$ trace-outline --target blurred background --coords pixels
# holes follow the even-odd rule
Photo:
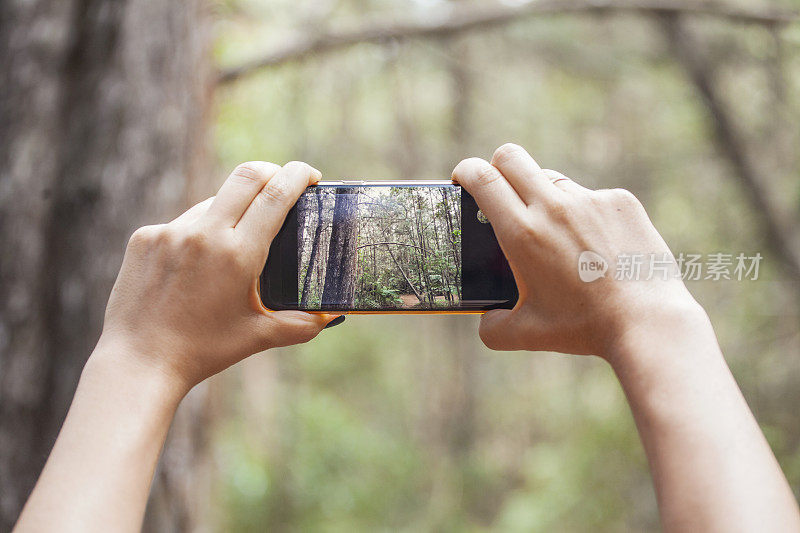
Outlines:
[[[460,158],[487,157],[507,140],[524,145],[544,167],[555,168],[591,188],[624,187],[637,194],[674,252],[763,254],[758,281],[696,281],[688,286],[710,314],[730,365],[794,490],[800,496],[800,26],[797,1],[600,0],[475,2],[448,0],[189,0],[6,0],[0,4],[0,532],[10,529],[52,446],[83,365],[99,335],[104,307],[129,235],[140,225],[165,221],[213,193],[237,162],[306,160],[329,178],[446,179]],[[658,515],[647,465],[625,398],[609,366],[599,359],[542,353],[491,353],[480,344],[475,317],[355,316],[308,344],[257,355],[196,388],[182,404],[156,476],[145,527],[151,531],[657,531]]]

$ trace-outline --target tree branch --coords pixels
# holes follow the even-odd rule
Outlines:
[[[391,248],[387,247],[387,251],[389,252],[391,258],[398,269],[401,273],[403,277],[410,287],[419,301],[423,301],[423,297],[413,284],[403,268],[394,255]]]
[[[415,248],[421,250],[421,248],[417,246],[411,244],[396,242],[378,242],[374,243],[370,243],[357,246],[357,249],[374,246],[385,245],[394,245],[410,247]]]
[[[327,53],[360,43],[378,43],[393,40],[415,38],[439,38],[471,30],[484,30],[518,21],[523,18],[564,14],[581,14],[632,13],[646,15],[688,15],[713,17],[736,23],[775,26],[785,25],[798,20],[798,12],[768,8],[758,9],[710,3],[694,3],[683,0],[546,0],[518,5],[498,5],[442,10],[423,19],[417,18],[397,21],[373,20],[354,28],[331,31],[317,35],[298,34],[283,45],[241,65],[221,70],[217,79],[220,84],[233,82],[260,69],[303,59],[312,55]]]
[[[684,27],[679,16],[672,14],[662,17],[662,24],[674,57],[686,72],[702,99],[708,111],[712,124],[714,141],[721,155],[727,159],[732,169],[745,189],[747,199],[752,205],[755,215],[760,218],[768,244],[795,279],[800,279],[800,253],[793,232],[781,216],[782,211],[769,187],[769,179],[762,174],[749,152],[742,134],[738,129],[733,115],[725,103],[713,78],[713,67],[704,55],[698,52],[698,47]]]

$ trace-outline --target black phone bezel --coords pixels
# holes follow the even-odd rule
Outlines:
[[[499,297],[486,300],[463,300],[477,302],[473,305],[461,305],[457,307],[417,308],[360,308],[342,309],[300,308],[297,301],[299,284],[298,275],[297,233],[298,225],[296,204],[288,212],[284,223],[270,246],[266,263],[259,277],[259,292],[263,306],[270,310],[299,310],[311,312],[340,313],[473,313],[501,308],[512,309],[518,298],[518,291],[511,271],[490,225],[474,226],[480,234],[471,245],[465,247],[464,234],[462,229],[462,295],[469,288],[488,281],[484,272],[467,269],[468,262],[481,255],[481,245],[492,253],[493,268],[502,275],[491,279],[496,282]],[[317,186],[328,187],[380,186],[441,187],[460,187],[450,182],[420,183],[409,182],[397,183],[376,181],[324,183],[309,187],[307,192]],[[462,228],[464,221],[477,219],[478,207],[474,199],[461,187]],[[487,243],[493,250],[486,248]]]

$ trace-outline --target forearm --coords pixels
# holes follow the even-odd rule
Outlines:
[[[169,223],[142,227],[132,235],[106,309],[102,339],[87,363],[65,423],[38,482],[17,524],[18,530],[137,531],[140,527],[156,463],[178,404],[191,387],[252,354],[272,347],[303,343],[315,337],[333,317],[293,311],[266,312],[257,291],[257,280],[265,265],[272,235],[276,235],[287,213],[306,188],[320,180],[321,173],[304,163],[291,162],[282,167],[258,161],[240,165],[227,179],[216,196],[200,202]]]
[[[667,531],[767,531],[800,531],[800,515],[789,486],[726,364],[707,316],[698,306],[667,314],[655,321],[647,321],[624,335],[610,360],[628,398],[650,463],[664,526]]]
[[[87,363],[65,422],[41,476],[17,524],[18,531],[136,531],[140,529],[153,473],[172,418],[184,391],[167,376],[144,366],[118,346],[104,346],[101,341]]]

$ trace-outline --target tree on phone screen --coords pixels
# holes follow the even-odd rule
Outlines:
[[[316,264],[318,260],[323,222],[323,204],[321,188],[317,187],[315,190],[315,198],[317,214],[316,221],[307,270],[303,279],[301,296],[300,301],[301,307],[306,307],[308,303],[311,282]],[[303,200],[307,202],[309,197],[304,197]],[[303,248],[302,246],[298,249],[302,253]],[[303,223],[301,227],[306,226]]]
[[[322,307],[352,307],[354,298],[356,274],[356,251],[358,227],[357,211],[358,207],[358,188],[343,187],[336,190],[334,208],[332,230],[328,253],[327,269],[322,297]]]

